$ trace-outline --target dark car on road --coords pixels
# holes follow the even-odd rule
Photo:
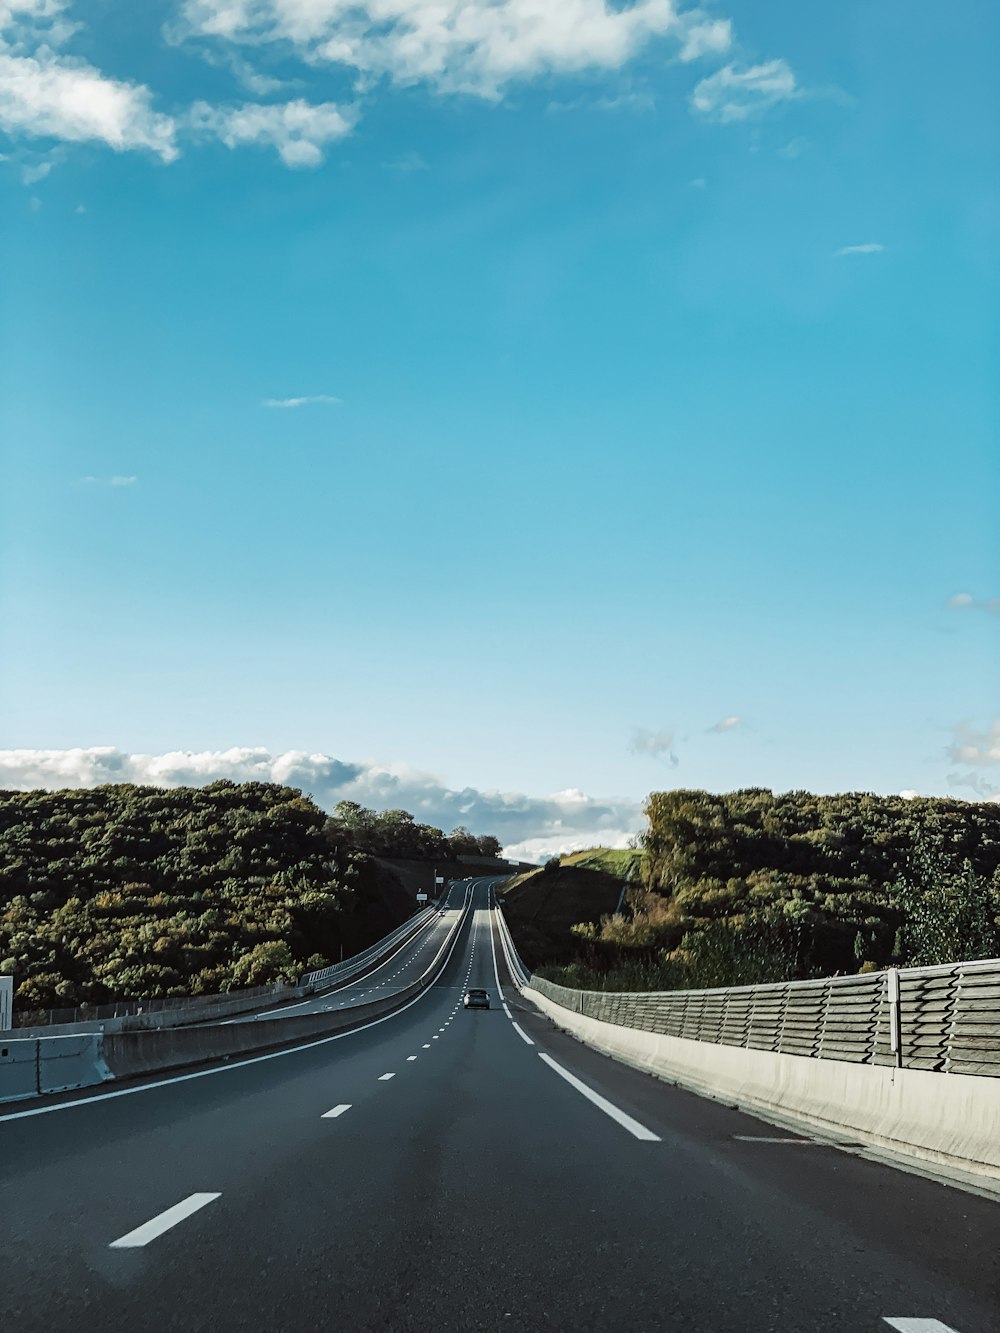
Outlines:
[[[465,1008],[481,1008],[490,1009],[490,1002],[488,992],[484,989],[470,989],[465,994],[463,1000],[463,1004]]]

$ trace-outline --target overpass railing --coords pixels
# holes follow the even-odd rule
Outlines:
[[[889,1065],[944,1073],[1000,1076],[1000,959],[917,968],[889,969],[880,973],[753,986],[665,992],[600,992],[569,989],[532,974],[527,985],[563,1007],[610,1024],[697,1041],[869,1065]]]

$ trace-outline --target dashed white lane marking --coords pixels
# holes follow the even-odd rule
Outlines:
[[[883,1317],[883,1321],[900,1333],[957,1333],[954,1329],[935,1319],[899,1317]]]
[[[516,1021],[511,1018],[512,1026],[525,1043],[531,1046],[535,1045],[534,1041],[526,1034]]]
[[[110,1248],[134,1248],[143,1247],[162,1234],[205,1206],[221,1196],[221,1192],[202,1192],[193,1194],[125,1235],[110,1243]]]
[[[337,1118],[350,1109],[352,1104],[339,1104],[323,1114],[320,1118]]]
[[[436,1034],[435,1033],[432,1037],[432,1040],[438,1040],[440,1035]]]
[[[387,1072],[380,1076],[378,1081],[387,1081],[393,1078],[395,1074],[391,1072]]]
[[[661,1142],[660,1137],[635,1120],[599,1094],[594,1091],[544,1052],[539,1052],[539,1057],[551,1068],[586,1098],[638,1139],[651,1142]]]
[[[411,1056],[406,1057],[407,1061],[410,1062],[416,1061],[417,1057],[415,1055],[411,1055]]]
[[[430,1049],[430,1043],[426,1043],[422,1045],[422,1049]]]

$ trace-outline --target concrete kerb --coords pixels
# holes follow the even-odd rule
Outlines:
[[[700,1042],[621,1027],[571,1011],[527,986],[520,993],[569,1035],[627,1065],[786,1127],[807,1132],[844,1149],[995,1198],[1000,1198],[1000,1079],[865,1065]]]

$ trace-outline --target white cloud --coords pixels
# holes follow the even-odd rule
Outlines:
[[[419,152],[412,150],[395,159],[382,164],[385,169],[404,174],[428,170],[428,163]]]
[[[91,486],[105,486],[118,488],[134,486],[140,481],[137,475],[116,475],[106,478],[99,477],[93,474],[89,474],[79,478],[79,484]]]
[[[179,751],[156,755],[124,753],[110,746],[61,750],[0,750],[0,788],[19,790],[91,787],[111,782],[158,786],[199,785],[218,780],[275,782],[300,788],[329,811],[341,800],[352,800],[374,809],[404,808],[417,819],[449,831],[460,824],[479,834],[492,833],[516,854],[529,859],[528,848],[546,856],[597,844],[621,845],[644,825],[640,802],[625,800],[600,800],[574,789],[535,798],[524,794],[449,788],[434,775],[399,764],[347,763],[325,754],[296,751],[274,754],[261,747],[236,747],[223,751],[193,752]]]
[[[733,715],[722,718],[707,729],[711,732],[722,734],[742,726],[742,719],[738,716]]]
[[[80,28],[64,16],[70,0],[0,0],[0,128],[8,133],[70,141],[99,141],[118,151],[146,148],[168,162],[177,156],[174,120],[151,109],[152,92],[144,85],[110,78],[85,60],[64,53],[59,50]],[[45,175],[45,166],[25,168],[25,181],[29,184]]]
[[[713,20],[699,21],[692,16],[688,16],[689,24],[685,33],[680,53],[681,60],[687,62],[707,56],[724,54],[732,46],[732,23],[728,20]]]
[[[964,773],[956,772],[947,774],[947,782],[953,787],[965,787],[971,789],[983,801],[1000,802],[1000,788],[985,779],[979,774],[971,770]]]
[[[44,161],[33,165],[29,165],[22,168],[22,180],[25,185],[31,185],[45,178],[51,171],[53,163],[49,161]]]
[[[619,69],[653,39],[669,37],[679,44],[681,59],[690,60],[727,50],[733,37],[727,20],[709,20],[698,9],[681,13],[673,0],[637,0],[621,7],[602,0],[382,0],[359,0],[351,5],[339,0],[186,0],[182,10],[189,35],[257,45],[268,42],[288,42],[308,63],[345,65],[368,78],[385,76],[401,84],[423,82],[445,92],[467,92],[496,99],[510,82],[546,74]]]
[[[196,134],[217,138],[230,149],[250,144],[275,147],[287,166],[297,168],[317,167],[322,163],[324,146],[350,134],[359,118],[356,108],[340,106],[332,102],[311,104],[301,98],[283,103],[270,104],[246,103],[239,106],[213,106],[206,102],[196,102],[191,109],[189,123]]]
[[[962,592],[954,595],[948,599],[947,606],[953,609],[970,609],[982,611],[992,614],[1000,614],[1000,597],[977,599],[967,592]]]
[[[262,406],[271,409],[294,409],[304,406],[318,404],[338,404],[343,401],[338,397],[325,394],[320,394],[280,399],[271,398],[263,400]]]
[[[799,157],[808,148],[808,140],[801,136],[797,136],[788,142],[785,146],[778,150],[778,154],[786,159],[793,160]]]
[[[796,98],[799,93],[794,73],[784,59],[777,59],[739,70],[733,62],[699,82],[692,93],[691,102],[694,110],[710,119],[724,123],[744,120],[780,102]]]
[[[974,767],[1000,763],[1000,717],[996,717],[985,730],[978,732],[966,723],[958,724],[954,730],[954,740],[948,751],[948,755],[954,762],[968,764]]]
[[[655,732],[645,729],[636,729],[633,734],[631,745],[631,749],[634,753],[647,755],[654,758],[667,757],[667,761],[671,767],[676,767],[679,761],[673,750],[674,744],[674,733],[663,730]]]
[[[868,242],[866,243],[845,246],[835,251],[835,256],[839,257],[857,255],[863,255],[883,253],[886,247],[880,243],[874,242]]]

